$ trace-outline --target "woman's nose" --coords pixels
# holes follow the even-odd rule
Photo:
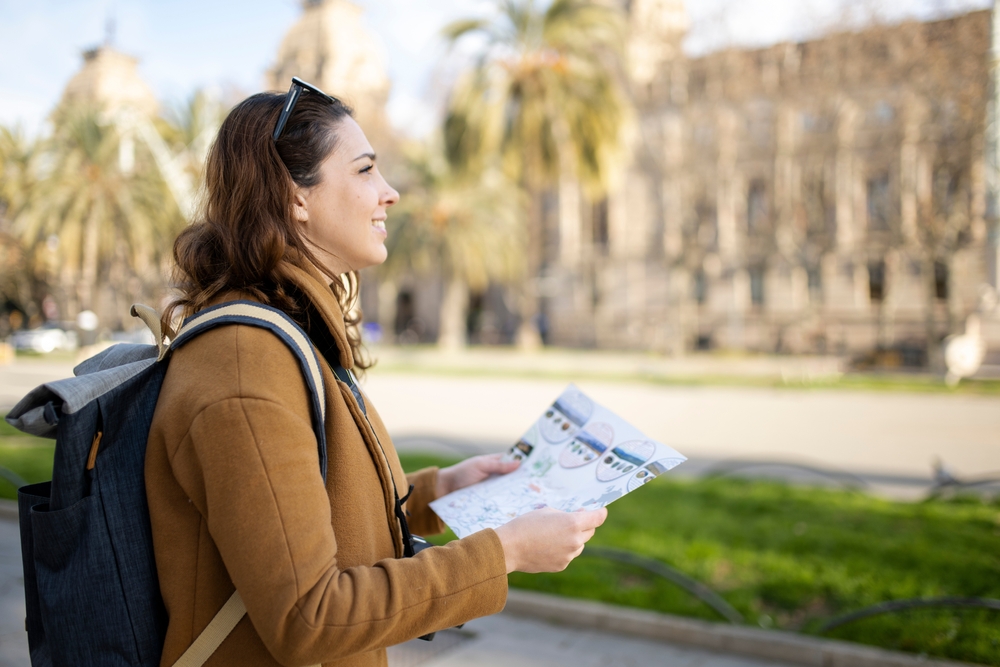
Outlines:
[[[397,203],[399,199],[399,193],[386,182],[383,180],[385,187],[382,197],[382,202],[387,208]]]

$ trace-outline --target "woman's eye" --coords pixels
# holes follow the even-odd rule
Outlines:
[[[373,169],[374,165],[369,165],[361,169],[359,173],[368,173]]]

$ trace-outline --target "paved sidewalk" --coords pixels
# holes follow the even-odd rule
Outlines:
[[[738,458],[794,460],[854,472],[930,477],[934,460],[940,458],[959,476],[977,476],[1000,471],[1000,398],[989,396],[829,390],[798,390],[730,387],[684,387],[590,380],[577,383],[581,389],[653,438],[674,447],[690,458],[713,459]],[[563,380],[392,374],[373,370],[362,383],[395,440],[420,436],[445,437],[504,448],[511,445],[568,384]]]
[[[561,627],[503,612],[497,615],[472,621],[460,632],[443,632],[431,643],[416,641],[426,646],[406,644],[390,649],[390,667],[597,667],[610,666],[621,667],[665,665],[672,667],[768,667],[788,664],[760,660],[619,635],[595,630]],[[441,652],[435,655],[434,643],[444,639]]]
[[[0,667],[29,667],[27,637],[24,627],[25,611],[19,533],[16,518],[8,515],[12,503],[6,501],[0,509]]]

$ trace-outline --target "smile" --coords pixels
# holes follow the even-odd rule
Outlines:
[[[384,231],[386,230],[385,224],[385,220],[372,220],[372,225],[376,228],[381,230]]]

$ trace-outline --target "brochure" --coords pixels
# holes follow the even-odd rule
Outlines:
[[[521,461],[519,468],[508,474],[494,477],[439,498],[429,505],[435,512],[460,538],[486,528],[496,528],[525,513],[546,506],[565,511],[598,509],[635,490],[687,459],[672,448],[649,438],[633,426],[587,396],[571,384],[505,455],[508,459]]]

